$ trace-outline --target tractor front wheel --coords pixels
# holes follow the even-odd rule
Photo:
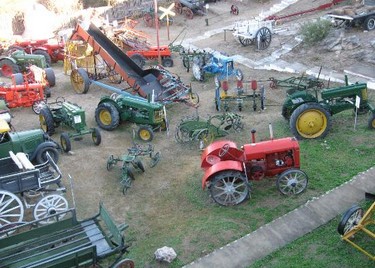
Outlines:
[[[307,139],[324,138],[328,133],[331,127],[331,116],[329,112],[320,105],[316,103],[306,103],[299,106],[292,114],[290,120],[290,127],[293,134],[297,139]]]
[[[249,186],[246,177],[243,173],[238,171],[228,170],[217,174],[213,177],[210,184],[209,189],[211,196],[215,202],[219,204],[224,206],[228,206],[237,205],[248,199],[250,195]]]
[[[153,130],[148,126],[140,126],[138,130],[137,135],[141,140],[147,142],[151,142],[153,140],[154,136]]]
[[[118,127],[120,120],[119,112],[115,106],[113,104],[109,103],[100,103],[96,109],[95,114],[95,119],[100,128],[104,129],[108,131],[111,131]]]
[[[276,182],[277,189],[283,194],[286,195],[294,195],[302,193],[307,187],[308,182],[308,178],[306,174],[302,171],[298,169],[289,169],[280,174]]]
[[[368,127],[371,129],[375,129],[375,112],[373,112],[373,114],[372,112],[368,121]]]
[[[337,230],[340,235],[344,235],[350,231],[358,225],[364,214],[364,212],[362,208],[356,205],[355,205],[345,212],[338,226]]]
[[[11,75],[16,73],[20,73],[20,70],[18,65],[9,59],[4,59],[0,60],[0,74],[3,76],[7,77],[11,77]]]
[[[62,133],[60,137],[60,140],[61,146],[64,152],[68,153],[71,149],[71,143],[69,135],[66,133]]]
[[[50,87],[51,87],[55,86],[56,82],[56,79],[54,71],[52,68],[46,68],[45,71],[46,76],[46,80],[47,80]]]
[[[85,94],[88,92],[90,84],[90,80],[86,71],[82,68],[77,68],[79,69],[72,69],[70,77],[71,83],[75,92],[79,94]]]
[[[92,139],[95,145],[98,145],[96,146],[100,145],[101,141],[101,134],[98,128],[94,128],[92,134]]]
[[[46,106],[40,109],[39,117],[40,125],[43,131],[50,135],[53,135],[55,132],[55,128],[53,116],[51,110]]]
[[[33,110],[35,114],[39,115],[42,108],[43,109],[45,106],[46,108],[46,102],[43,100],[37,100],[39,101],[35,101],[32,105],[32,110]]]

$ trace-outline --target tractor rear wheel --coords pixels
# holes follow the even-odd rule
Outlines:
[[[40,55],[44,56],[45,59],[48,67],[50,67],[52,63],[51,57],[50,56],[47,51],[41,50],[42,49],[37,49],[33,51],[32,54],[39,55]]]
[[[56,82],[56,79],[54,71],[52,68],[45,68],[44,71],[45,69],[46,78],[48,82],[50,87],[51,87],[55,86]]]
[[[147,142],[151,142],[153,140],[154,136],[153,130],[148,126],[140,126],[137,132],[137,136],[143,141]]]
[[[375,112],[373,112],[373,114],[372,112],[368,121],[368,127],[371,129],[375,129]]]
[[[85,94],[88,92],[90,84],[90,80],[86,71],[82,68],[77,68],[79,69],[72,69],[70,77],[71,83],[75,92],[79,94]]]
[[[98,145],[96,146],[100,145],[101,141],[101,134],[98,128],[94,128],[92,134],[92,139],[95,145]]]
[[[364,212],[362,208],[357,205],[354,205],[349,209],[345,212],[338,226],[337,230],[340,235],[344,235],[350,231],[358,225],[364,214]]]
[[[170,58],[172,57],[164,57],[162,60],[162,66],[169,68],[167,67],[173,67],[173,63],[174,64],[172,59]]]
[[[113,104],[109,103],[100,103],[96,109],[95,114],[95,119],[100,128],[104,129],[108,131],[111,131],[118,127],[120,120],[119,112],[115,106]]]
[[[249,187],[245,174],[239,171],[227,170],[214,175],[210,183],[209,189],[211,196],[214,200],[217,203],[224,206],[228,206],[237,205],[249,198],[250,194]]]
[[[47,133],[49,135],[53,135],[55,132],[55,126],[53,116],[51,110],[47,107],[46,106],[41,109],[40,110],[39,117],[40,125],[43,131]]]
[[[141,68],[143,68],[146,62],[146,58],[143,55],[139,54],[132,54],[134,55],[130,56],[131,60],[132,60]]]
[[[63,151],[67,153],[68,152],[71,150],[71,143],[70,138],[68,134],[64,132],[64,133],[61,134],[60,139],[60,143],[63,150]]]
[[[296,108],[293,112],[290,118],[290,127],[293,134],[297,139],[307,139],[324,138],[328,133],[331,127],[331,116],[329,112],[320,105],[316,103],[305,103]]]
[[[11,75],[16,73],[20,73],[20,70],[18,65],[9,59],[1,59],[0,62],[0,74],[3,76],[7,77],[11,77]]]
[[[277,189],[283,194],[286,195],[294,195],[302,193],[307,187],[308,183],[308,178],[306,174],[302,171],[298,169],[288,169],[279,175],[276,182]]]

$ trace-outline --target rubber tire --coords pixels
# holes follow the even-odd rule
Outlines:
[[[371,112],[368,122],[368,128],[371,129],[375,129],[375,112],[373,112],[372,114]]]
[[[164,57],[162,60],[162,66],[166,67],[168,68],[173,67],[174,63],[172,59],[169,57]]]
[[[300,140],[303,139],[315,139],[319,138],[320,139],[325,137],[328,133],[331,127],[331,117],[330,113],[319,104],[317,103],[305,103],[296,108],[293,112],[290,118],[290,128],[293,134],[296,138]],[[306,135],[306,133],[303,137],[297,129],[297,121],[299,118],[303,113],[308,111],[309,110],[317,110],[324,115],[326,121],[326,125],[325,128],[316,133],[313,134],[311,138]]]
[[[24,77],[22,73],[17,73],[12,77],[14,77],[15,85],[23,85],[24,83]]]
[[[375,28],[375,16],[370,16],[365,19],[367,20],[365,20],[363,25],[365,30],[370,31],[374,30]]]
[[[11,77],[11,75],[16,73],[20,73],[20,69],[19,66],[9,59],[4,58],[6,59],[0,59],[0,74],[3,76],[7,77]],[[3,66],[9,66],[11,68],[12,72],[13,73],[6,73],[4,74],[2,70]]]
[[[137,132],[137,134],[138,138],[145,142],[151,142],[153,140],[154,136],[153,130],[148,126],[140,126]],[[142,138],[143,134],[143,132],[147,132],[148,135]]]
[[[46,78],[48,82],[50,87],[54,87],[56,84],[56,79],[54,71],[52,68],[45,68],[44,71],[45,69]]]
[[[111,103],[104,102],[104,103],[99,104],[95,111],[95,119],[99,127],[105,130],[110,131],[111,131],[118,127],[120,120],[119,112],[115,106]],[[104,124],[100,119],[100,114],[103,112],[108,112],[111,118],[110,117],[111,121],[107,124]]]
[[[94,128],[92,134],[92,139],[94,143],[96,146],[100,145],[101,141],[101,134],[99,129],[98,128]]]
[[[146,59],[143,55],[139,54],[134,54],[130,56],[130,59],[141,68],[145,67]]]
[[[337,230],[340,235],[345,235],[345,227],[349,219],[356,211],[361,210],[362,210],[362,218],[364,214],[363,211],[363,209],[357,205],[353,205],[352,207],[345,212],[340,221],[338,226]]]
[[[88,92],[90,85],[90,80],[88,75],[85,69],[81,68],[79,68],[75,70],[72,70],[70,77],[71,83],[73,88],[76,93],[81,94],[85,94]],[[76,85],[74,77],[78,78],[79,76],[83,83],[83,88],[79,88],[77,84]]]
[[[56,164],[58,163],[59,157],[59,153],[57,149],[53,147],[45,147],[37,152],[36,156],[36,160],[37,164],[41,164],[46,162],[47,160],[46,156],[45,158],[45,153],[48,152]]]
[[[45,86],[44,91],[45,98],[50,98],[51,96],[51,92],[52,92],[50,87],[46,87]]]
[[[62,150],[67,153],[71,150],[71,143],[70,138],[68,134],[64,132],[64,133],[61,134],[60,138],[60,142]]]
[[[49,56],[48,52],[45,51],[40,49],[37,49],[33,51],[32,54],[37,55],[41,55],[45,57],[46,61],[47,67],[50,67],[52,63],[52,61],[50,55]]]
[[[51,136],[52,135],[55,133],[55,126],[53,116],[51,110],[47,107],[45,107],[40,110],[39,119],[41,126],[44,132]],[[46,125],[46,129],[45,130],[42,126],[41,117],[43,117],[43,119]]]

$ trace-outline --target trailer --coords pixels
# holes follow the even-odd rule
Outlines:
[[[248,20],[246,21],[236,22],[233,31],[233,35],[240,44],[244,46],[248,46],[255,43],[257,50],[265,50],[270,46],[272,38],[272,34],[274,33],[273,27],[274,21],[272,20],[261,21],[253,20]]]

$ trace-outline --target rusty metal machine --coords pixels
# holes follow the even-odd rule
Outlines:
[[[250,197],[251,186],[249,180],[260,180],[266,177],[278,176],[276,182],[276,186],[281,193],[285,195],[293,195],[302,193],[307,187],[308,181],[308,177],[300,168],[300,149],[298,141],[292,137],[277,139],[272,139],[272,129],[270,126],[271,139],[267,141],[255,142],[255,130],[252,131],[252,143],[244,145],[238,148],[236,142],[225,140],[217,141],[208,146],[203,152],[201,156],[201,167],[205,172],[202,179],[202,189],[208,188],[211,196],[216,203],[225,206],[238,205]]]
[[[195,14],[202,15],[206,15],[205,2],[204,0],[176,0],[175,3],[175,9],[176,13],[185,15],[188,19],[193,19],[194,15]]]

